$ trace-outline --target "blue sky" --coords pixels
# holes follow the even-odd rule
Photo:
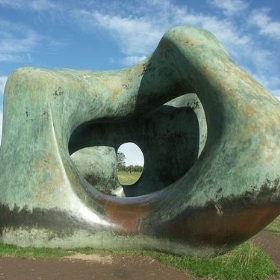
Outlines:
[[[273,94],[280,98],[280,0],[198,0],[194,1],[182,0],[135,0],[129,1],[99,0],[0,0],[0,131],[2,126],[2,108],[4,86],[7,78],[12,71],[23,66],[28,66],[48,68],[60,67],[100,70],[116,69],[130,66],[140,61],[153,52],[164,32],[175,26],[186,25],[202,27],[213,33],[223,44],[237,63],[253,76]],[[135,162],[130,163],[139,163],[138,155],[134,154]]]

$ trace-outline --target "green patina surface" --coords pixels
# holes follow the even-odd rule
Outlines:
[[[152,55],[144,61],[130,68],[111,71],[92,71],[88,70],[23,68],[16,71],[9,77],[5,90],[4,105],[3,135],[0,156],[0,225],[2,242],[25,246],[48,246],[75,247],[88,246],[112,248],[140,247],[168,251],[183,254],[211,255],[228,250],[258,232],[280,213],[279,192],[280,164],[280,132],[278,128],[280,121],[280,102],[230,59],[228,54],[214,36],[207,31],[191,27],[177,27],[167,32]],[[123,142],[135,142],[143,152],[145,160],[145,168],[139,181],[129,188],[118,183],[116,172],[116,150]]]

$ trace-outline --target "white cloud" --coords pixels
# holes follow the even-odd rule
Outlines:
[[[249,19],[249,23],[250,23],[258,28],[260,34],[269,36],[270,37],[277,40],[280,40],[280,22],[278,21],[274,21],[269,17],[268,12],[269,14],[269,9],[265,8],[263,9],[257,10],[253,11],[253,12]]]
[[[38,12],[49,10],[60,9],[61,7],[62,6],[52,1],[46,0],[35,0],[31,1],[19,0],[12,0],[14,1],[6,0],[0,0],[0,5],[9,6],[15,9],[30,9],[36,11],[40,11]]]
[[[55,49],[64,45],[64,43],[56,41],[52,38],[38,34],[36,31],[21,24],[17,24],[10,22],[5,21],[0,19],[0,28],[1,32],[0,37],[0,62],[30,62],[32,59],[32,54],[40,48],[51,49]]]
[[[265,71],[259,73],[255,72],[251,73],[252,76],[263,86],[269,90],[272,94],[280,96],[280,80],[277,76],[273,76],[274,73],[265,73]]]
[[[252,45],[248,45],[244,50],[242,53],[236,55],[238,56],[239,62],[246,70],[248,72],[257,77],[259,81],[262,80],[262,82],[274,79],[276,76],[277,69],[277,65],[275,65],[275,61],[273,58],[273,52],[263,49],[257,47],[257,48]],[[274,83],[275,85],[275,80]]]
[[[227,49],[230,53],[236,52],[236,49],[240,49],[246,46],[252,42],[252,37],[251,39],[250,35],[244,34],[240,31],[239,32],[238,28],[233,21],[232,23],[231,21],[226,19],[224,20],[219,19],[215,17],[210,17],[200,16],[196,24],[213,33],[222,43]]]
[[[255,62],[256,66],[258,65],[264,65],[268,63],[273,62],[273,53],[267,50],[260,49],[256,49],[254,52],[254,64]]]
[[[34,0],[29,2],[30,4],[30,8],[36,11],[43,11],[50,10],[59,9],[62,7],[56,3],[46,0]]]
[[[11,33],[6,35],[2,40],[1,38],[0,47],[2,52],[7,53],[7,52],[11,53],[15,53],[30,52],[36,45],[38,40],[38,36],[37,35],[34,31],[30,30],[23,30],[22,34],[17,34],[19,33],[13,34]]]
[[[177,5],[175,0],[145,0],[123,1],[116,0],[108,1],[71,1],[67,2],[46,0],[0,0],[0,5],[8,5],[22,9],[29,9],[36,12],[47,11],[54,14],[61,19],[62,11],[67,11],[67,18],[64,17],[64,24],[67,21],[76,27],[79,26],[82,31],[86,31],[89,35],[102,30],[105,35],[114,38],[121,51],[122,58],[112,57],[107,60],[123,66],[130,66],[142,60],[153,52],[162,36],[168,30],[176,26],[183,25],[199,26],[212,32],[221,42],[233,57],[237,63],[247,69],[256,77],[260,77],[262,81],[266,83],[271,91],[278,87],[279,78],[275,77],[279,70],[277,60],[273,59],[274,54],[272,50],[265,49],[263,38],[257,33],[278,39],[280,39],[280,23],[269,16],[269,9],[249,10],[250,2],[242,0],[206,0],[218,13],[211,14],[194,9],[195,5],[191,6],[184,4]],[[9,27],[2,26],[0,21],[0,29],[6,37],[5,43],[0,38],[0,61],[13,61],[28,60],[33,51],[42,45],[42,41],[46,40],[31,30],[26,28],[17,26]]]
[[[127,56],[121,59],[120,64],[124,66],[129,66],[134,65],[146,59],[148,57],[144,56],[139,56],[133,55],[135,56]]]
[[[159,41],[165,30],[156,25],[148,18],[137,18],[123,17],[120,15],[116,15],[112,16],[109,14],[103,14],[99,12],[75,11],[74,15],[76,19],[80,22],[80,25],[87,26],[91,30],[95,28],[102,28],[109,31],[111,35],[116,41],[119,45],[122,52],[127,56],[133,57],[134,56],[143,56],[149,54]]]
[[[210,1],[211,4],[223,10],[224,14],[227,16],[231,16],[240,14],[240,12],[244,11],[248,6],[248,4],[241,0],[222,0],[224,1],[217,0],[214,0]]]
[[[272,92],[280,101],[280,87],[279,89],[273,90]]]
[[[152,22],[143,18],[136,19],[124,18],[117,16],[112,17],[108,15],[104,15],[99,13],[94,13],[93,16],[100,26],[107,29],[111,31],[113,36],[117,38],[120,41],[122,50],[127,54],[135,54],[133,53],[145,54],[150,51],[154,44],[160,40],[162,33],[158,28],[153,28]],[[145,38],[145,40],[142,39]]]
[[[266,49],[254,30],[250,29],[252,27],[251,18],[248,24],[248,16],[251,13],[248,8],[249,4],[244,1],[238,0],[229,0],[221,1],[213,0],[210,2],[213,6],[223,10],[227,17],[222,17],[214,13],[211,15],[190,9],[185,5],[178,6],[173,1],[147,0],[140,1],[136,0],[131,4],[125,4],[119,1],[112,1],[112,5],[104,5],[100,7],[96,5],[91,6],[91,9],[72,10],[72,15],[77,23],[85,30],[87,28],[89,33],[97,29],[101,29],[106,31],[114,38],[122,53],[122,59],[111,58],[110,60],[126,66],[133,65],[146,56],[148,56],[153,52],[164,33],[175,26],[183,25],[198,26],[210,31],[217,37],[229,52],[235,61],[244,68],[250,69],[250,73],[257,77],[268,77],[261,80],[270,86],[270,90],[275,89],[275,81],[272,81],[279,71],[279,67],[273,56],[273,50]],[[253,15],[261,15],[265,18],[261,20],[262,24],[266,23],[270,27],[269,31],[264,26],[262,31],[270,34],[280,32],[280,28],[277,29],[277,22],[271,20],[264,11],[260,10],[257,14],[256,10]]]
[[[235,49],[235,47],[240,48],[250,42],[251,38],[247,35],[243,35],[238,29],[232,21],[225,19],[221,20],[216,17],[193,12],[189,12],[186,6],[177,6],[168,1],[159,1],[155,0],[150,2],[144,1],[138,3],[138,10],[145,10],[145,14],[135,14],[134,10],[130,10],[129,6],[125,7],[126,14],[122,8],[121,12],[114,8],[113,12],[109,9],[96,10],[93,12],[86,10],[75,10],[72,14],[80,26],[87,27],[90,32],[96,28],[100,28],[109,31],[119,46],[124,56],[124,64],[128,65],[128,58],[148,56],[153,52],[164,33],[171,28],[175,26],[184,25],[199,26],[204,28],[215,34],[227,48]]]
[[[0,48],[1,52],[0,57],[0,61],[26,61],[30,60],[30,53],[37,45],[39,41],[39,37],[36,32],[22,25],[12,23],[1,20],[0,21],[1,36],[0,39]]]
[[[3,94],[4,92],[4,88],[8,77],[6,76],[0,76],[0,94]]]
[[[25,4],[24,1],[18,0],[12,0],[14,1],[6,0],[0,0],[0,5],[11,6],[9,7],[17,8],[17,9],[22,7]]]

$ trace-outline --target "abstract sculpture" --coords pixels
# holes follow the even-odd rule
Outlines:
[[[19,69],[10,76],[5,89],[3,135],[0,157],[0,225],[2,242],[22,246],[64,247],[68,248],[88,246],[99,248],[138,248],[153,249],[181,254],[214,255],[223,253],[257,233],[280,213],[279,195],[280,161],[280,105],[279,101],[234,63],[219,42],[209,32],[191,27],[178,27],[167,32],[150,58],[130,68],[103,72],[62,69],[51,70],[28,68]],[[145,160],[145,168],[139,181],[130,187],[119,185],[116,173],[116,150],[123,142],[132,141],[142,149]]]

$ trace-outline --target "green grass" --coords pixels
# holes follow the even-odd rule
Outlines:
[[[70,255],[74,254],[73,253],[73,252],[58,248],[54,249],[50,248],[33,248],[29,247],[23,248],[12,245],[8,245],[0,243],[0,257],[7,256],[13,256],[21,258],[47,258],[62,257]]]
[[[24,258],[46,258],[61,257],[75,254],[77,252],[85,254],[117,254],[150,256],[151,257],[158,260],[164,264],[175,268],[182,271],[186,271],[187,270],[194,275],[201,277],[207,277],[213,279],[245,279],[250,280],[265,279],[271,275],[278,274],[274,264],[267,254],[248,242],[241,245],[229,253],[215,258],[202,258],[186,256],[180,256],[152,251],[128,250],[98,250],[90,248],[83,248],[70,251],[61,249],[31,248],[19,248],[15,246],[0,244],[0,256],[14,256]]]
[[[138,181],[139,177],[140,179],[141,173],[139,172],[132,172],[132,173],[124,171],[120,171],[118,172],[118,176],[119,182],[123,185],[129,185],[133,184]]]
[[[265,279],[273,274],[277,274],[276,268],[273,262],[268,255],[256,247],[252,244],[248,242],[241,245],[230,253],[214,258],[183,257],[174,256],[170,255],[166,257],[159,256],[159,260],[180,270],[185,270],[187,269],[193,274],[200,277],[207,277],[213,279],[230,279],[234,280],[245,279]]]
[[[245,279],[250,280],[265,279],[272,275],[277,275],[277,270],[273,262],[267,254],[252,244],[248,242],[241,245],[234,250],[225,255],[214,258],[203,258],[188,256],[181,256],[151,251],[118,251],[117,253],[133,255],[143,255],[151,257],[158,260],[168,266],[173,267],[181,271],[185,271],[187,270],[195,276],[214,279],[235,280]],[[81,249],[79,252],[88,254],[93,253],[90,249]]]
[[[266,227],[266,230],[268,230],[279,235],[280,235],[280,216],[278,216],[275,220]]]

